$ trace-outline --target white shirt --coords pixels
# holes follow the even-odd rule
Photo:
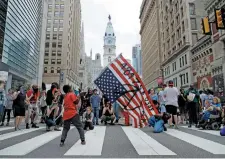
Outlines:
[[[161,90],[159,93],[159,100],[160,104],[165,104],[166,98],[165,99],[165,94],[164,90]]]
[[[166,105],[172,105],[178,107],[178,98],[179,92],[177,88],[175,87],[169,87],[165,88],[166,101]]]

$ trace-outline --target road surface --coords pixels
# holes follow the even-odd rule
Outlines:
[[[59,147],[61,132],[56,131],[46,132],[44,124],[38,129],[30,129],[26,130],[23,125],[21,130],[15,132],[13,127],[0,127],[0,158],[90,158],[88,157],[95,158],[225,158],[225,137],[219,136],[219,131],[199,130],[195,128],[189,129],[185,126],[180,126],[179,130],[171,129],[167,129],[169,131],[158,134],[153,133],[151,128],[136,129],[131,127],[123,127],[118,125],[112,126],[96,126],[94,130],[86,132],[86,140],[87,144],[84,146],[80,144],[78,132],[77,132],[76,128],[72,127],[69,133],[66,141],[64,147]]]

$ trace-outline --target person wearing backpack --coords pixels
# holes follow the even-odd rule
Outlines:
[[[1,80],[0,81],[0,120],[1,122],[4,114],[4,110],[6,102],[6,96],[4,88],[5,86],[5,82]]]

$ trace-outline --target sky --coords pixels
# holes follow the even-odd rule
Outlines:
[[[116,54],[118,55],[121,53],[128,59],[132,60],[132,47],[135,45],[140,43],[140,37],[139,33],[140,29],[140,23],[139,19],[140,7],[143,0],[81,0],[82,14],[82,19],[84,24],[85,44],[85,50],[87,55],[90,55],[91,48],[93,53],[93,59],[95,54],[95,53],[99,53],[103,56],[103,47],[104,43],[103,38],[107,24],[109,14],[111,15],[111,19],[114,30],[116,37]]]

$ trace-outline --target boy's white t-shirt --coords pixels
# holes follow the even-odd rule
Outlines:
[[[177,88],[175,87],[166,87],[164,93],[165,91],[166,101],[166,105],[172,105],[178,107],[178,98],[179,92]]]

